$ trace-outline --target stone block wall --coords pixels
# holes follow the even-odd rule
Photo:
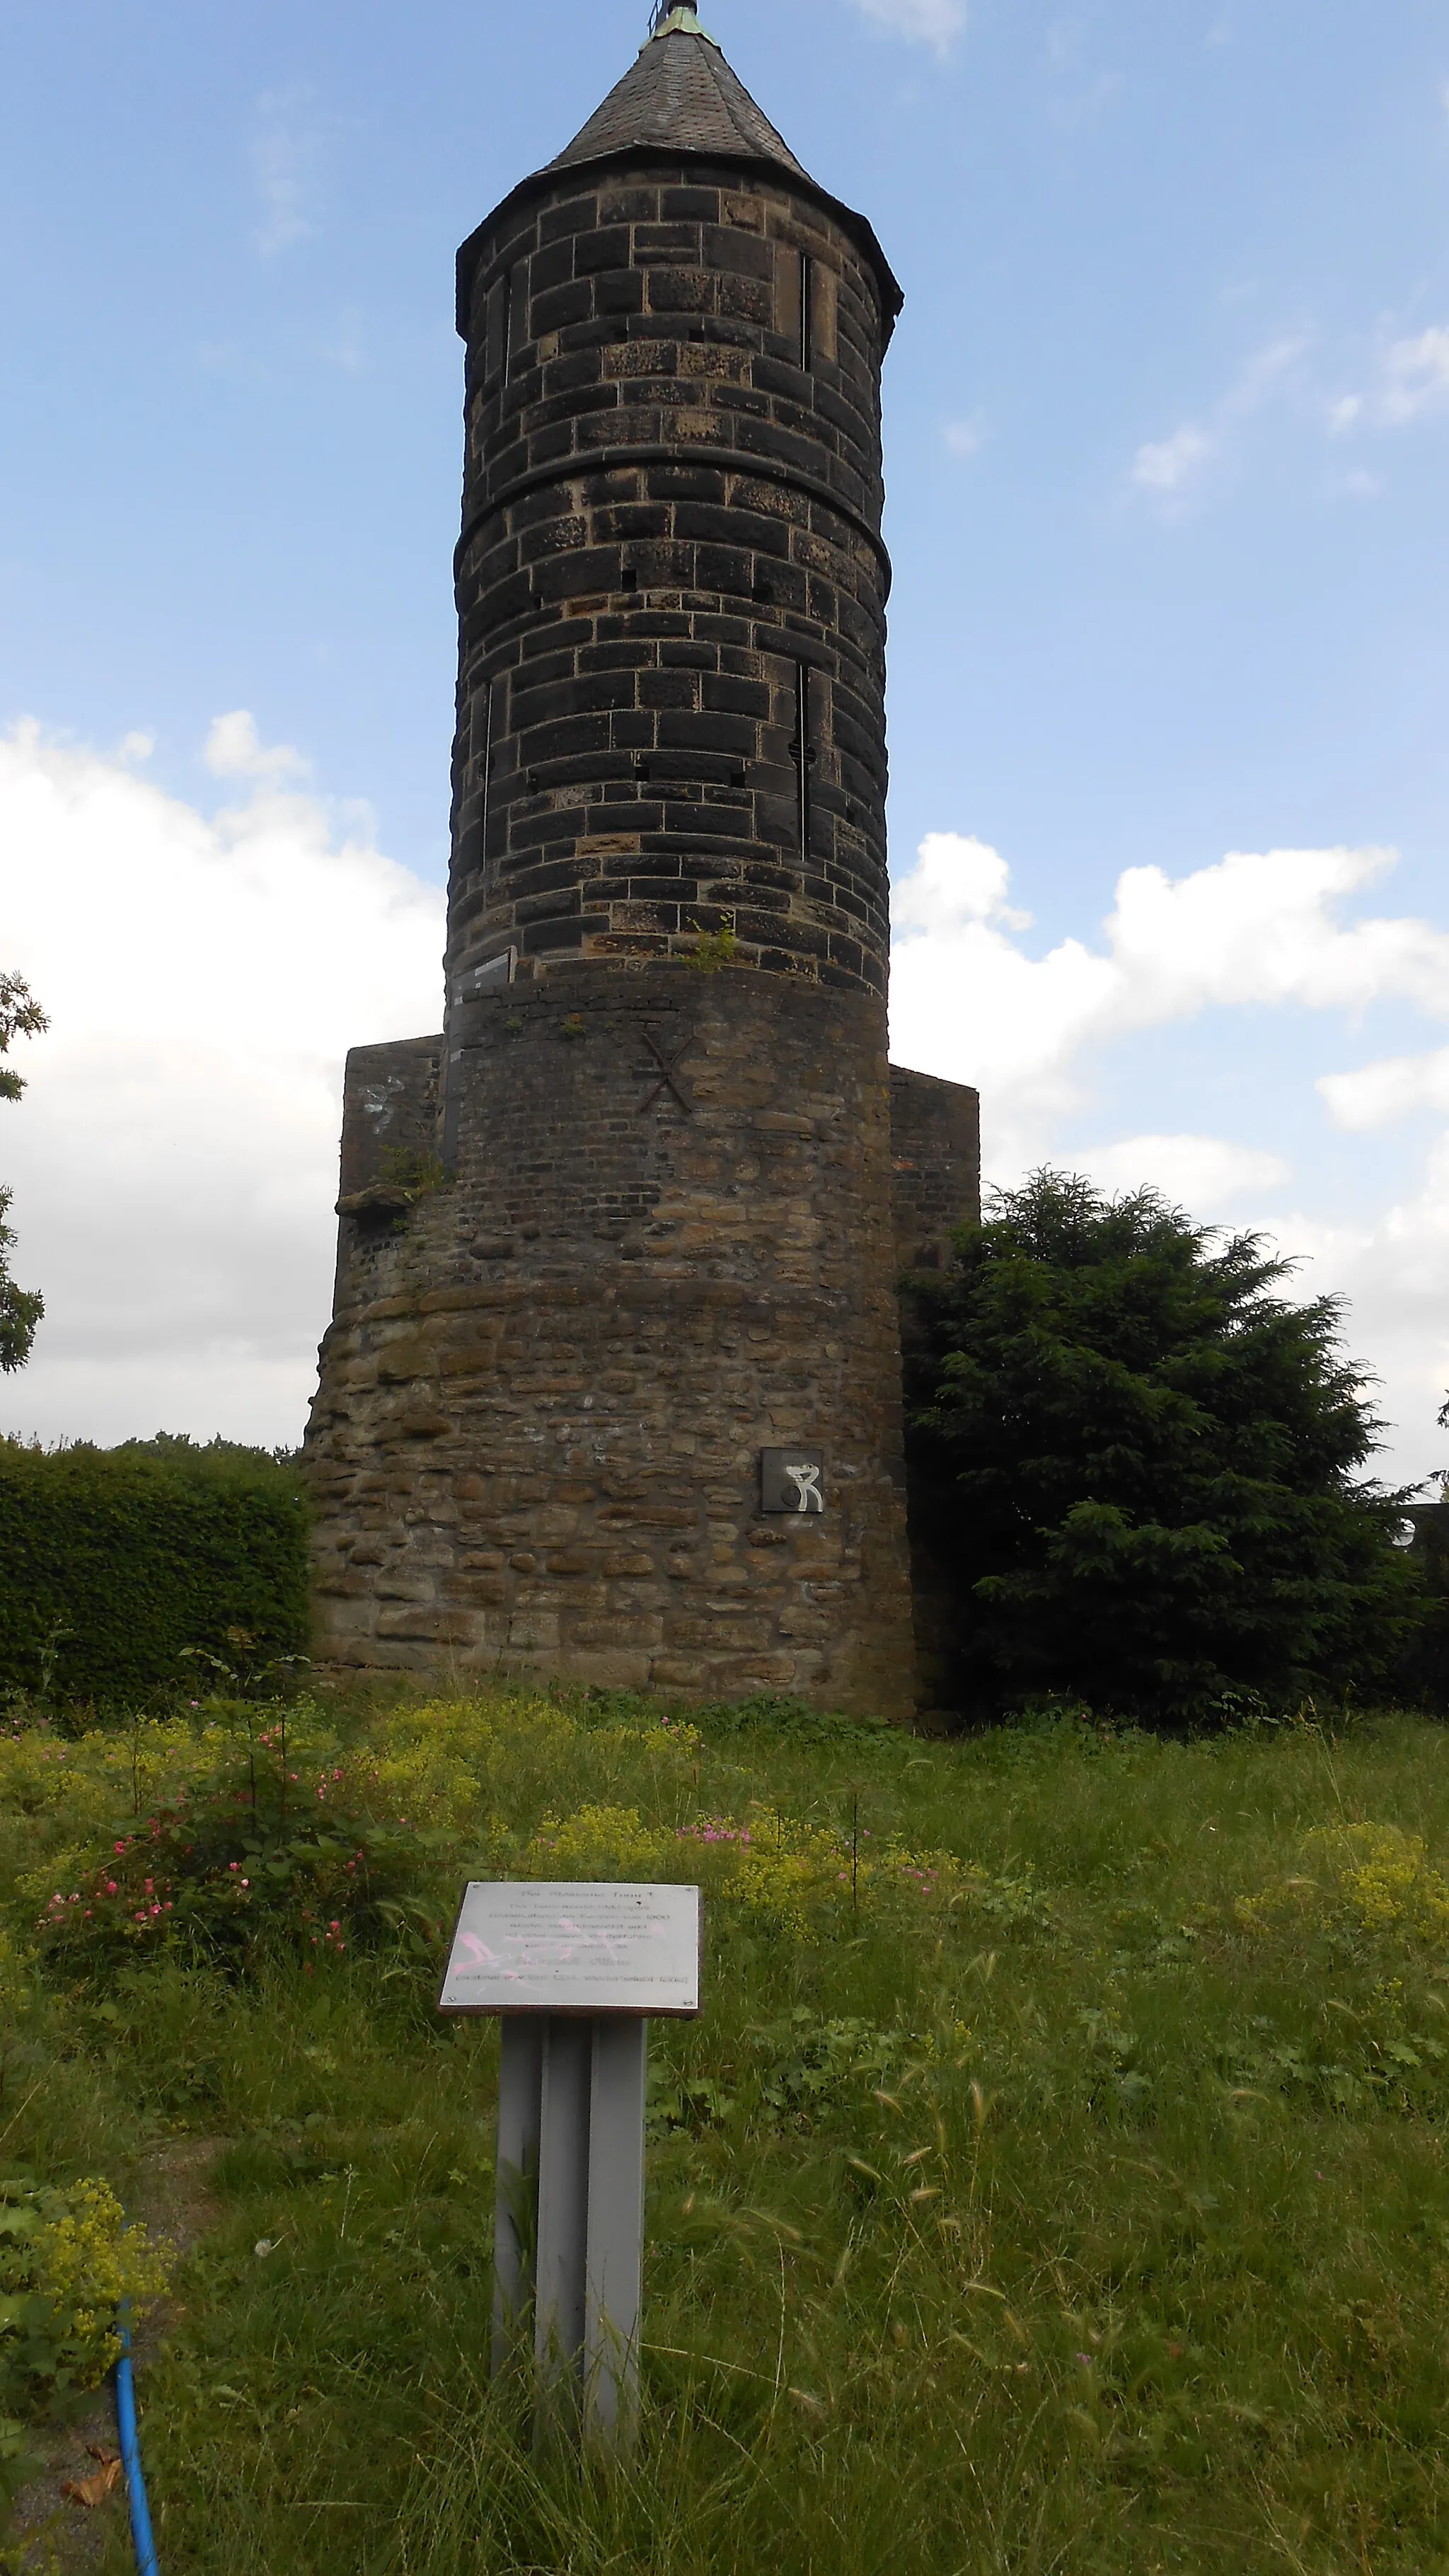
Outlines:
[[[436,1153],[442,1035],[350,1049],[344,1080],[344,1114],[341,1147],[340,1194],[344,1199],[394,1178],[402,1168]]]
[[[470,998],[478,971],[511,951],[523,973],[568,953],[615,960],[668,956],[727,929],[742,963],[847,989],[884,991],[886,971],[884,656],[888,564],[881,542],[879,364],[887,323],[878,276],[847,229],[805,187],[697,161],[672,169],[570,171],[499,210],[461,254],[459,322],[468,340],[466,481],[457,573],[461,644],[449,954],[449,1000]]]
[[[711,975],[668,963],[620,977],[579,963],[473,1004],[460,1071],[457,1178],[400,1219],[343,1214],[338,1294],[308,1446],[319,1519],[319,1654],[339,1663],[538,1673],[704,1694],[796,1689],[834,1705],[904,1717],[913,1703],[884,1012],[877,1000],[729,968]],[[760,1511],[759,1451],[796,1442],[825,1452],[825,1516],[783,1520]]]
[[[980,1212],[980,1104],[977,1090],[894,1065],[890,1072],[891,1097],[893,1214],[898,1272],[937,1270],[949,1266],[952,1232]]]

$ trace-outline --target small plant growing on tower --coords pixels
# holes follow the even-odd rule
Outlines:
[[[435,1152],[394,1147],[386,1149],[382,1158],[383,1177],[387,1184],[402,1191],[413,1202],[452,1186],[456,1177]]]
[[[695,927],[699,934],[687,960],[693,970],[700,973],[713,973],[737,961],[740,949],[740,942],[732,925],[727,923],[710,932],[696,922]]]

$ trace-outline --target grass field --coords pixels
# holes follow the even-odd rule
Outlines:
[[[164,2576],[480,2576],[517,2570],[957,2576],[1145,2576],[1155,2570],[1449,2571],[1449,2167],[1449,1767],[1441,1728],[1394,1715],[1170,1744],[1064,1721],[945,1745],[760,1712],[756,1722],[518,1694],[446,1707],[294,1712],[288,1745],[244,1743],[236,1710],[62,1745],[44,1728],[0,1742],[0,1856],[9,1936],[0,2167],[58,2181],[101,2174],[142,2208],[167,2169],[192,2178],[200,2228],[141,2376],[144,2438]],[[627,2471],[534,2462],[486,2382],[495,2034],[437,2022],[435,1921],[465,1874],[698,1878],[707,1892],[705,2015],[654,2033],[642,2442]],[[295,1816],[327,1781],[416,1851],[390,1861],[397,1910],[330,1946],[281,1865],[245,1933],[208,1960],[193,1931],[43,1934],[47,1906],[86,1888],[120,1802],[146,1820],[218,1760],[291,1783]],[[130,2565],[122,2516],[110,2514],[97,2565]]]

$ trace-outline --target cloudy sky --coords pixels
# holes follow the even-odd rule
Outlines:
[[[704,18],[809,168],[871,214],[908,292],[887,380],[897,1056],[983,1087],[988,1175],[1004,1184],[1047,1157],[1122,1186],[1154,1180],[1205,1220],[1259,1225],[1351,1303],[1349,1344],[1378,1373],[1397,1473],[1449,1464],[1434,1418],[1449,1378],[1449,23],[1440,0],[712,0]],[[51,1438],[181,1429],[290,1441],[300,1431],[329,1300],[338,1093],[345,1046],[438,1024],[461,382],[451,312],[453,247],[515,179],[561,147],[632,58],[645,0],[413,0],[53,0],[10,21],[0,138],[0,966],[28,974],[54,1025],[21,1053],[27,1100],[0,1112],[0,1177],[15,1188],[16,1274],[49,1304],[31,1368],[0,1383],[0,1427]]]

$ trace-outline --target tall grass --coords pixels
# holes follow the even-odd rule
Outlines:
[[[452,1802],[453,1868],[523,1866],[582,1813],[629,1811],[661,1849],[695,1818],[746,1818],[784,1854],[814,1834],[936,1858],[918,1899],[885,1901],[881,1876],[749,1903],[722,1878],[710,1899],[704,2017],[655,2030],[641,2443],[626,2469],[533,2457],[487,2375],[494,2032],[436,2020],[436,1959],[408,1942],[305,1966],[276,1943],[243,1975],[175,1954],[89,1974],[12,1959],[0,2161],[58,2178],[98,2170],[135,2190],[138,2157],[171,2138],[214,2137],[215,2220],[186,2264],[164,2345],[143,2371],[144,2440],[167,2576],[468,2576],[527,2569],[693,2576],[764,2565],[782,2576],[1042,2576],[1284,2568],[1309,2576],[1449,2569],[1449,2168],[1449,1887],[1449,1773],[1441,1730],[1406,1717],[1172,1745],[1065,1723],[946,1746],[790,1723],[703,1718],[696,1741],[627,1702],[589,1708],[516,1696],[436,1718],[460,1765],[434,1795]],[[67,1827],[11,1790],[4,1845],[18,1873]],[[418,1713],[380,1711],[361,1730],[378,1758],[412,1762]]]

